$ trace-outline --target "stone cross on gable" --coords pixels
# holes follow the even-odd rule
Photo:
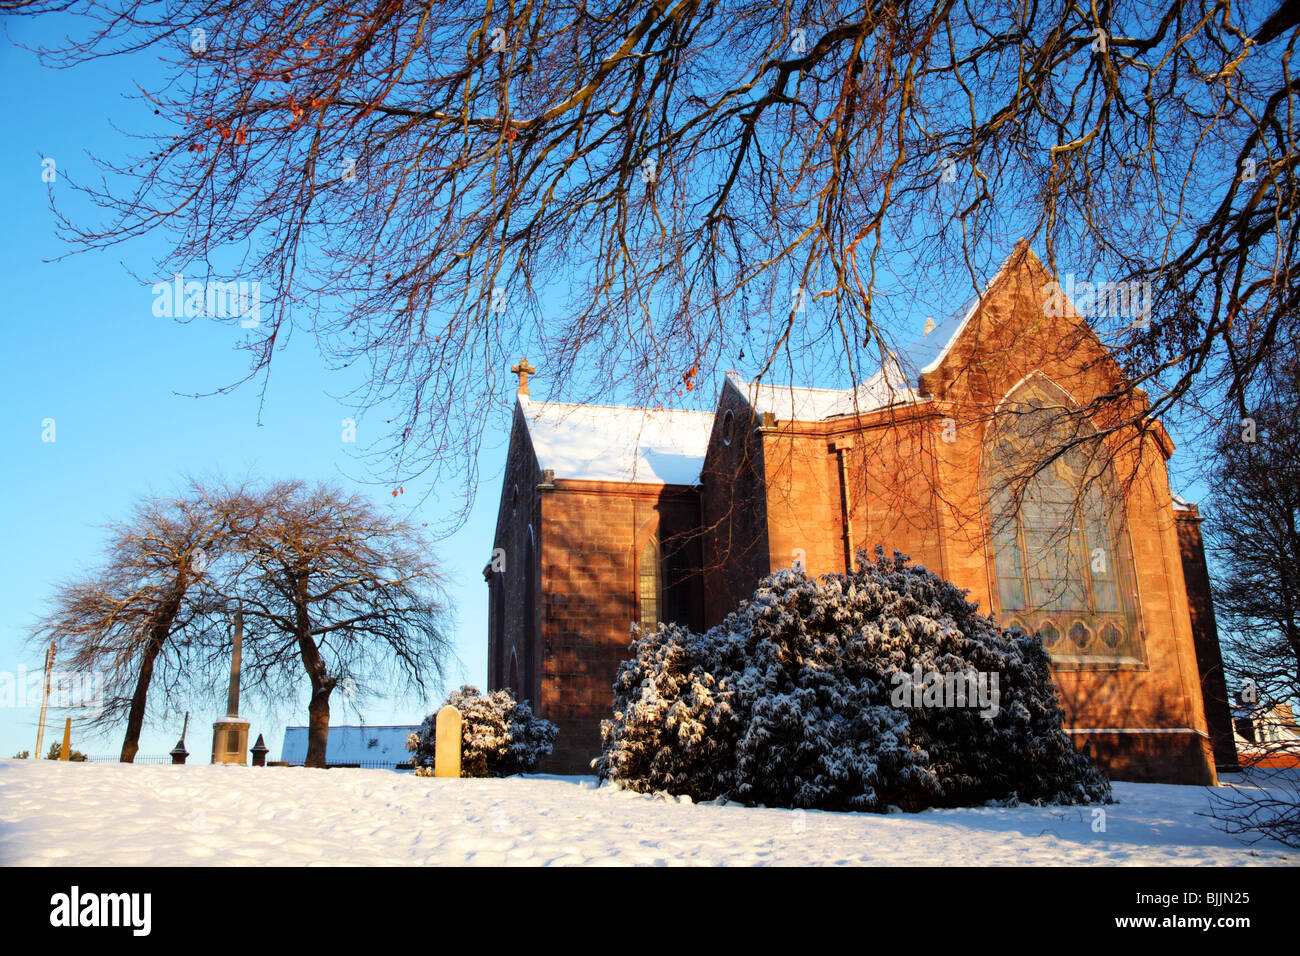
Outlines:
[[[537,369],[529,364],[527,358],[525,357],[511,368],[511,372],[519,375],[519,381],[517,393],[526,396],[530,395],[528,380],[529,375],[536,373]]]

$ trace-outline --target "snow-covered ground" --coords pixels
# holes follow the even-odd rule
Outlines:
[[[882,815],[698,805],[596,786],[594,778],[536,776],[481,780],[435,779],[375,770],[93,764],[0,760],[0,862],[11,865],[122,865],[665,864],[919,864],[943,865],[1060,864],[1297,864],[1300,853],[1273,842],[1247,847],[1212,826],[1207,788],[1117,783],[1117,804],[1105,807],[1105,832],[1095,832],[1093,807],[985,808]]]

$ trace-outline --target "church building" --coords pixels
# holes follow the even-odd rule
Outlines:
[[[728,372],[712,412],[533,402],[523,359],[494,540],[494,559],[484,570],[490,592],[488,686],[511,688],[560,729],[556,751],[541,771],[586,774],[600,750],[600,721],[610,717],[614,674],[628,653],[632,625],[673,621],[701,630],[720,622],[771,570],[801,566],[811,575],[846,571],[860,549],[900,551],[966,590],[984,613],[1039,635],[1050,654],[1070,737],[1115,779],[1212,785],[1218,767],[1236,766],[1231,724],[1196,508],[1170,492],[1167,466],[1175,447],[1138,390],[1120,403],[1105,398],[1126,391],[1118,363],[1023,240],[977,297],[884,362],[882,368],[855,389],[834,390],[751,383]]]

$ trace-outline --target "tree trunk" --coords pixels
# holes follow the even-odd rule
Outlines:
[[[330,719],[329,697],[332,687],[327,684],[323,686],[313,686],[309,707],[308,745],[305,761],[305,767],[326,767],[326,753]]]
[[[151,628],[150,637],[145,647],[129,712],[125,737],[119,761],[132,764],[139,748],[139,739],[146,709],[147,697],[156,659],[165,642],[177,609],[169,604],[163,611],[164,620],[160,620]]]
[[[329,697],[337,681],[328,676],[324,659],[311,634],[305,599],[299,598],[297,610],[297,637],[301,658],[310,681],[312,690],[309,707],[308,746],[304,766],[325,768],[330,714]],[[299,582],[299,593],[305,595],[305,582]]]

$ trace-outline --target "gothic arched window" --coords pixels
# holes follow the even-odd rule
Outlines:
[[[651,535],[642,547],[638,563],[638,592],[639,622],[644,632],[654,629],[661,617],[662,583],[660,565],[660,550],[657,536]]]
[[[505,595],[506,588],[504,572],[497,571],[492,573],[489,589],[492,603],[491,614],[491,640],[493,651],[493,671],[489,683],[492,690],[507,686],[504,672],[505,646],[505,620],[506,608]]]
[[[1041,376],[1033,376],[1010,394],[999,409],[985,444],[983,477],[990,506],[992,565],[995,575],[995,599],[1003,626],[1017,626],[1038,634],[1056,664],[1139,664],[1144,656],[1139,632],[1132,558],[1127,538],[1123,498],[1119,495],[1103,441],[1066,393]]]
[[[537,634],[538,602],[537,579],[537,553],[533,527],[529,525],[527,531],[524,572],[523,656],[523,690],[518,696],[536,704],[538,691],[536,676]]]

